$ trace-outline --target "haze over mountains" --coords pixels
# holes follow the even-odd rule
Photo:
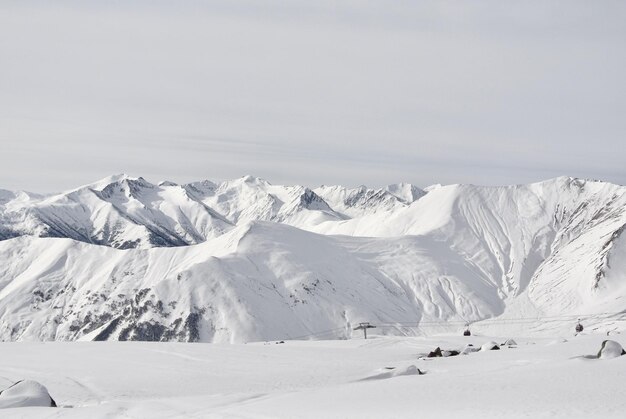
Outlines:
[[[295,338],[349,337],[356,323],[368,321],[379,325],[379,334],[426,334],[492,318],[552,318],[530,325],[537,331],[571,327],[571,316],[590,314],[588,325],[604,331],[623,329],[626,301],[626,186],[562,177],[534,184],[502,187],[463,185],[434,186],[426,191],[406,183],[379,189],[366,188],[279,186],[251,176],[219,183],[204,181],[182,185],[166,182],[154,185],[144,179],[118,175],[61,194],[47,195],[0,190],[0,340],[166,340],[232,342]]]

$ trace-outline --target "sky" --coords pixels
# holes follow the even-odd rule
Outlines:
[[[54,1],[2,1],[0,7],[0,189],[52,192],[72,188],[120,172],[156,181],[188,182],[204,179],[229,179],[251,174],[278,184],[332,184],[381,186],[389,183],[410,182],[419,185],[462,183],[497,185],[526,183],[563,175],[626,183],[626,2],[622,1],[337,1]]]

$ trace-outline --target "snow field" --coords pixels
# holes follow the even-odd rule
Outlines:
[[[145,418],[411,418],[416,417],[513,418],[532,417],[581,418],[585,417],[622,418],[626,403],[623,380],[626,356],[613,359],[590,359],[598,352],[605,335],[587,335],[578,337],[526,338],[515,335],[516,347],[444,358],[419,359],[422,355],[436,348],[460,350],[470,341],[476,348],[491,340],[501,343],[512,337],[474,336],[445,336],[425,338],[375,337],[367,340],[263,342],[241,345],[128,342],[0,343],[0,386],[4,388],[21,378],[37,380],[46,386],[60,408],[31,408],[9,409],[0,412],[5,417],[111,418],[116,417]],[[610,338],[623,346],[626,342],[622,334]],[[412,374],[413,366],[424,371],[425,375]]]

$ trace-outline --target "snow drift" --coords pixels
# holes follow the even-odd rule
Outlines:
[[[0,409],[22,407],[57,407],[56,403],[49,394],[45,386],[44,386],[38,382],[30,380],[23,380],[17,382],[3,391],[0,391]]]

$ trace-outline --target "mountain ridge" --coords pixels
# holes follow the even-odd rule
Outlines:
[[[590,316],[586,321],[601,331],[623,330],[626,310],[626,188],[615,184],[562,177],[532,184],[497,187],[446,185],[424,191],[411,185],[373,189],[365,188],[282,186],[249,176],[219,183],[204,181],[181,185],[169,183],[152,184],[139,177],[116,176],[57,195],[0,194],[0,285],[0,340],[162,340],[228,342],[295,338],[300,336],[350,338],[353,325],[365,320],[380,324],[380,333],[417,335],[449,330],[466,322],[487,327],[491,319]],[[571,326],[571,320],[532,323],[536,332],[562,330]],[[614,314],[599,319],[592,314],[609,312]]]

